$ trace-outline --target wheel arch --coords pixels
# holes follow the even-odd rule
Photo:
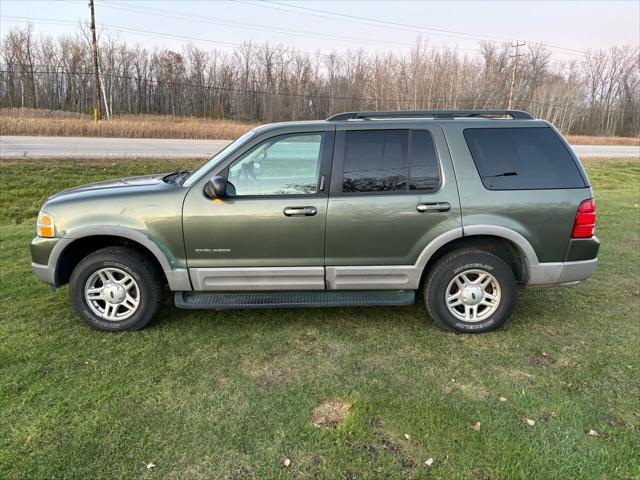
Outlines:
[[[141,232],[121,227],[90,227],[74,232],[72,236],[63,238],[54,248],[49,259],[49,265],[54,267],[54,277],[55,285],[59,286],[68,283],[71,273],[77,264],[87,255],[101,248],[118,245],[129,247],[143,254],[156,264],[163,273],[165,281],[172,290],[191,290],[191,286],[186,269],[178,268],[173,268],[167,254],[154,242]]]
[[[436,261],[444,255],[454,250],[471,246],[481,248],[491,252],[505,260],[514,273],[518,283],[527,283],[530,275],[531,266],[539,265],[538,259],[533,248],[523,236],[509,228],[490,225],[475,225],[448,232],[435,239],[422,253],[417,262],[417,266],[420,270],[422,281]]]

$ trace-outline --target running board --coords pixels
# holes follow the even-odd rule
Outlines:
[[[368,291],[325,290],[321,291],[287,292],[192,292],[175,292],[175,306],[184,309],[244,309],[277,308],[330,307],[375,306],[400,306],[414,304],[415,296],[415,290],[396,290],[390,291],[380,290]]]

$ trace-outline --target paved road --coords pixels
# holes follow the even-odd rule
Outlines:
[[[209,157],[216,153],[230,142],[226,140],[198,140],[103,138],[69,137],[54,137],[0,136],[0,158],[62,157],[102,157],[117,158],[140,157]],[[573,147],[579,157],[587,157],[604,156],[611,157],[640,157],[640,146],[620,146],[578,145]]]
[[[230,142],[226,140],[194,140],[172,139],[141,139],[117,138],[68,137],[13,136],[0,136],[0,158],[61,157],[98,157],[119,158],[142,157],[169,157],[173,158],[182,157],[209,157],[216,153]]]
[[[572,147],[576,154],[580,157],[640,157],[640,146],[616,146],[594,145],[574,145]]]

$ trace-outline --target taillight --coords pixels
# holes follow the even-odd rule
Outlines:
[[[593,236],[595,232],[596,212],[594,199],[589,199],[580,203],[576,215],[571,237],[574,238],[589,238]]]

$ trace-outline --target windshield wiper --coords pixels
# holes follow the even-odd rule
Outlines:
[[[493,187],[494,181],[495,183],[496,178],[503,177],[517,176],[518,174],[517,172],[513,171],[507,171],[509,172],[504,172],[499,174],[493,175],[486,175],[482,177],[483,181],[485,180],[483,179],[488,179],[489,183],[488,187]]]
[[[493,178],[511,176],[516,176],[519,174],[518,173],[514,171],[510,171],[508,172],[504,172],[499,174],[493,175],[485,175],[484,178]]]
[[[179,172],[175,182],[178,186],[182,186],[182,185],[186,179],[191,173],[191,172],[186,170]]]
[[[190,172],[185,170],[185,171],[174,172],[163,177],[163,181],[167,183],[174,183],[180,187],[186,178],[190,173]]]

